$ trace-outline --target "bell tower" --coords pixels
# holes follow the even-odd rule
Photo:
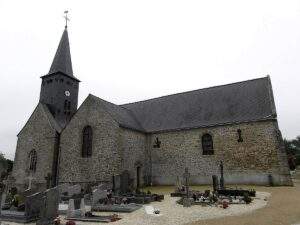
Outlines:
[[[78,101],[79,83],[80,82],[73,74],[69,42],[67,24],[66,25],[60,41],[58,47],[48,74],[41,77],[42,81],[40,95],[40,102],[46,104],[53,116],[59,124],[63,127],[66,125],[77,110]]]

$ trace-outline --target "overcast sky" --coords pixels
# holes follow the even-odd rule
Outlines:
[[[0,151],[13,160],[17,140],[16,136],[31,114],[39,100],[41,77],[48,72],[64,27],[63,11],[69,9],[69,33],[74,75],[81,80],[79,96],[80,105],[89,93],[117,104],[132,102],[174,93],[256,78],[270,75],[272,82],[279,123],[283,136],[290,139],[300,135],[300,108],[299,104],[300,86],[300,1],[287,0],[283,1],[240,1],[158,0],[144,1],[140,0],[72,1],[53,0],[45,1],[0,0],[0,121]]]

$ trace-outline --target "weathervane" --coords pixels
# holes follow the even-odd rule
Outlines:
[[[67,28],[67,24],[69,20],[70,22],[70,19],[68,17],[68,10],[64,11],[65,16],[64,16],[66,24],[65,22],[65,28]]]

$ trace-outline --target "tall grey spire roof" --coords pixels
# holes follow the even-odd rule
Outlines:
[[[69,42],[68,33],[67,28],[65,28],[60,41],[54,58],[50,69],[48,75],[59,72],[64,73],[64,74],[76,79],[73,75],[72,63],[71,58]]]

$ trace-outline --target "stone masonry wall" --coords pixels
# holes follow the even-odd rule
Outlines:
[[[52,129],[47,119],[41,106],[39,104],[36,109],[25,126],[19,134],[17,144],[12,175],[16,180],[17,187],[22,190],[26,189],[28,186],[28,173],[25,172],[28,171],[30,162],[29,161],[29,154],[32,149],[36,150],[37,154],[37,158],[36,171],[33,175],[34,179],[32,183],[39,184],[37,185],[46,187],[45,177],[47,173],[51,173],[55,138],[55,130]]]
[[[288,173],[286,158],[279,148],[277,133],[278,129],[277,121],[267,121],[262,122],[243,123],[235,125],[222,126],[207,128],[203,128],[181,131],[161,133],[151,135],[150,147],[152,166],[151,172],[153,184],[159,184],[170,185],[174,184],[177,176],[182,177],[185,167],[189,168],[191,175],[191,183],[198,184],[207,184],[212,182],[211,175],[220,175],[219,168],[219,164],[222,159],[224,165],[225,183],[269,184],[268,175],[272,173],[274,183],[280,185],[291,185],[291,179]],[[203,155],[201,138],[204,133],[208,133],[213,136],[214,155]],[[161,148],[154,148],[151,146],[154,142],[157,136],[161,142]],[[242,133],[243,142],[238,142],[238,129],[241,129]]]
[[[128,170],[130,174],[130,177],[134,179],[134,186],[136,186],[137,182],[137,167],[140,167],[140,185],[147,183],[147,167],[146,142],[146,135],[142,133],[126,129],[122,129],[121,134],[122,161],[122,170]]]
[[[120,129],[118,125],[106,111],[101,104],[92,97],[89,96],[80,107],[77,112],[62,133],[61,136],[59,163],[59,183],[73,183],[92,184],[104,182],[111,182],[113,174],[120,174],[121,160],[119,149],[119,137]],[[92,156],[88,158],[84,158],[81,156],[82,148],[82,134],[83,128],[88,125],[91,126],[93,131]]]

